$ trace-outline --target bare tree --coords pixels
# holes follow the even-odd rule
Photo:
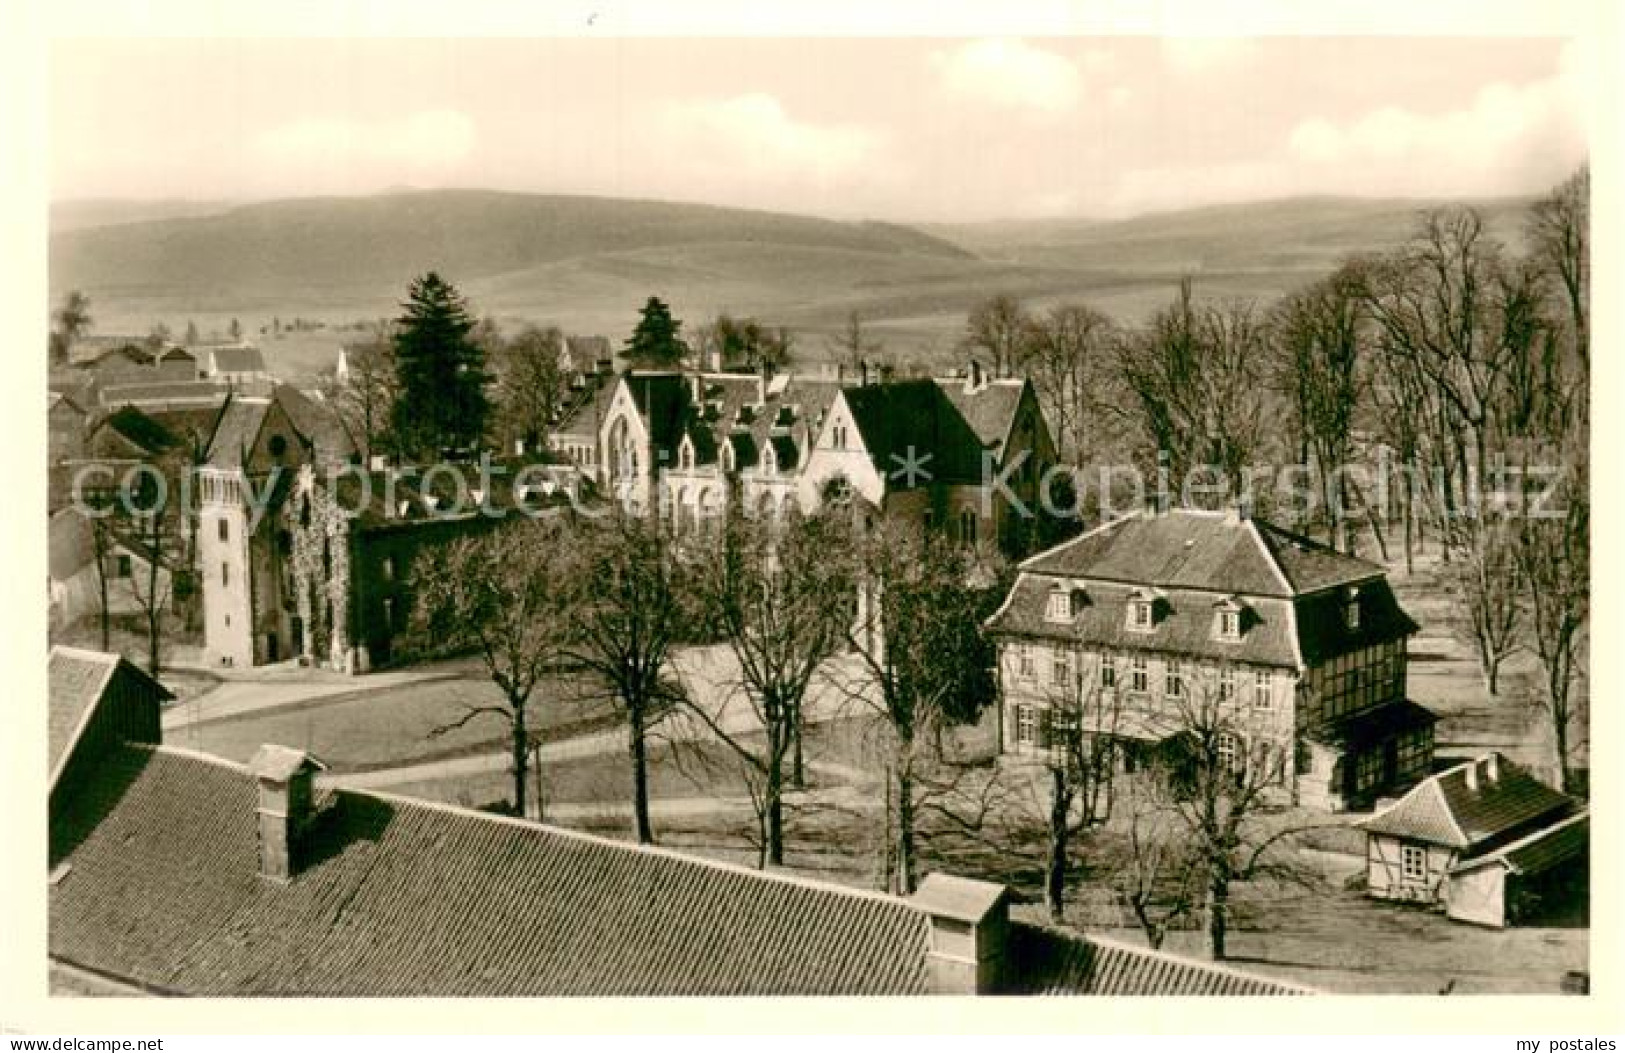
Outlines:
[[[1067,662],[1065,682],[1051,688],[1045,724],[1041,731],[1046,747],[1045,763],[1049,777],[1048,840],[1045,870],[1045,902],[1051,918],[1059,923],[1064,918],[1065,898],[1071,867],[1071,846],[1074,838],[1107,820],[1111,815],[1114,791],[1114,775],[1119,757],[1117,738],[1120,709],[1117,692],[1084,680],[1081,664],[1075,657]]]
[[[1127,834],[1126,856],[1114,879],[1116,888],[1152,949],[1160,949],[1170,929],[1199,913],[1203,890],[1202,858],[1192,850],[1186,826],[1155,785],[1143,779],[1127,792],[1130,813]]]
[[[611,694],[628,721],[635,833],[641,844],[655,841],[649,813],[647,737],[650,729],[683,694],[666,674],[672,647],[681,637],[693,615],[685,574],[674,557],[671,542],[655,520],[625,514],[617,508],[589,523],[586,532],[571,543],[584,549],[581,573],[569,616],[569,657],[596,675]]]
[[[736,512],[729,517],[720,546],[701,572],[699,592],[705,609],[726,638],[739,667],[742,692],[752,714],[751,730],[762,732],[760,746],[727,728],[722,715],[710,713],[702,702],[688,699],[688,707],[738,759],[746,770],[757,810],[765,865],[782,865],[784,858],[784,794],[786,761],[802,734],[806,696],[821,666],[843,641],[853,613],[841,599],[851,594],[850,566],[830,555],[846,547],[848,534],[836,516],[791,517],[783,523],[749,519]],[[799,761],[792,781],[801,785]]]
[[[994,376],[1009,376],[1022,364],[1024,344],[1029,332],[1027,315],[1019,302],[1009,295],[999,294],[979,303],[968,315],[962,346],[972,353],[985,353],[990,357]]]
[[[839,334],[830,341],[831,346],[838,354],[842,362],[853,369],[861,371],[865,363],[881,352],[882,347],[881,343],[866,336],[860,314],[856,309],[849,311],[844,325]]]
[[[1588,163],[1532,206],[1529,225],[1534,259],[1549,273],[1556,277],[1564,294],[1574,353],[1583,370],[1589,372],[1589,213],[1590,189]]]
[[[1198,467],[1211,466],[1224,475],[1226,481],[1235,481],[1262,450],[1269,423],[1267,329],[1250,304],[1197,305],[1190,279],[1183,280],[1174,303],[1155,314],[1149,328],[1124,344],[1118,361],[1122,376],[1140,411],[1143,430],[1156,450],[1165,452],[1176,484]]]
[[[915,890],[918,860],[916,830],[922,790],[921,781],[931,758],[926,748],[944,725],[971,720],[994,694],[992,647],[981,632],[981,618],[987,613],[984,595],[969,581],[964,553],[935,531],[922,532],[903,522],[879,518],[857,544],[857,613],[847,630],[848,644],[862,671],[858,681],[843,688],[880,718],[887,741],[891,842],[888,882],[894,892],[905,895]]]
[[[1328,540],[1333,547],[1350,547],[1343,516],[1348,507],[1347,473],[1341,469],[1352,459],[1355,412],[1363,398],[1366,385],[1364,315],[1365,282],[1362,265],[1353,261],[1322,281],[1287,297],[1274,311],[1273,330],[1279,349],[1280,386],[1290,394],[1305,451],[1317,469],[1327,516]]]
[[[498,419],[509,438],[522,441],[526,450],[537,449],[545,442],[569,383],[560,363],[565,338],[557,327],[540,328],[530,324],[502,343],[497,353],[487,359],[496,364]]]
[[[1477,517],[1457,524],[1453,533],[1459,554],[1446,577],[1459,606],[1453,625],[1465,642],[1475,649],[1490,696],[1499,695],[1501,666],[1520,649],[1524,585],[1517,555],[1518,526],[1503,514],[1490,517]]]
[[[1200,890],[1200,908],[1206,919],[1212,958],[1225,959],[1235,885],[1258,881],[1302,883],[1311,879],[1286,850],[1289,840],[1312,827],[1270,822],[1266,815],[1273,789],[1284,785],[1293,764],[1290,748],[1276,748],[1263,730],[1247,718],[1238,699],[1226,697],[1215,675],[1189,678],[1177,698],[1167,700],[1178,730],[1165,748],[1160,777],[1147,782],[1149,792],[1173,822],[1179,838],[1174,844],[1146,843],[1162,856],[1155,869],[1177,876],[1183,867],[1195,866],[1196,874],[1178,877],[1175,887]],[[1177,904],[1163,910],[1164,918],[1181,912]]]
[[[387,320],[374,323],[367,339],[347,346],[345,350],[349,373],[347,379],[336,383],[331,402],[365,461],[393,446],[390,430],[390,414],[397,397],[398,381],[391,325]]]
[[[1031,321],[1026,346],[1026,366],[1052,425],[1061,456],[1080,464],[1092,446],[1090,425],[1099,402],[1111,397],[1106,390],[1112,386],[1116,348],[1120,335],[1108,315],[1084,305],[1062,305]]]
[[[557,672],[567,644],[564,616],[570,605],[573,570],[568,563],[569,542],[558,518],[507,523],[478,535],[461,538],[446,547],[426,550],[414,568],[416,595],[412,626],[415,634],[439,647],[470,647],[478,653],[489,677],[502,693],[501,703],[466,707],[462,716],[431,731],[437,737],[479,718],[496,718],[506,724],[509,734],[514,815],[526,814],[528,759],[538,740],[528,708],[534,691],[547,675]]]
[[[1589,490],[1584,445],[1577,445],[1557,488],[1521,519],[1513,550],[1514,560],[1527,585],[1530,645],[1543,668],[1544,690],[1540,704],[1550,724],[1559,776],[1565,789],[1572,788],[1572,743],[1582,714],[1574,696],[1575,680],[1583,665],[1583,650],[1589,614],[1590,586],[1590,551]]]

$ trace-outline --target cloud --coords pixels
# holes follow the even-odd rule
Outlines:
[[[1589,97],[1585,64],[1577,45],[1566,46],[1556,74],[1520,85],[1498,82],[1482,86],[1465,106],[1429,111],[1393,105],[1373,108],[1347,119],[1306,118],[1292,127],[1278,148],[1254,159],[1204,165],[1152,165],[1123,172],[1107,202],[1108,210],[1122,215],[1147,210],[1314,194],[1338,194],[1367,197],[1486,198],[1539,192],[1564,179],[1587,155],[1586,115]]]
[[[721,100],[682,101],[665,104],[659,117],[660,131],[677,155],[706,165],[756,175],[803,175],[818,180],[830,180],[858,174],[875,161],[883,145],[880,133],[856,124],[821,125],[793,119],[775,96],[755,92]]]
[[[431,185],[456,172],[472,154],[478,138],[475,124],[468,116],[454,109],[429,109],[394,119],[371,122],[352,119],[307,118],[273,128],[257,136],[249,147],[254,159],[277,174],[296,173],[337,189],[370,190],[394,184]]]
[[[1202,76],[1230,68],[1240,64],[1251,56],[1253,45],[1248,38],[1215,36],[1189,36],[1185,37],[1166,37],[1161,41],[1164,64],[1173,73],[1184,76]]]
[[[1422,112],[1398,106],[1376,108],[1342,123],[1316,117],[1300,122],[1290,133],[1287,150],[1290,160],[1331,183],[1363,185],[1367,192],[1426,195],[1451,193],[1480,194],[1516,193],[1558,180],[1586,155],[1588,135],[1586,129],[1587,79],[1582,52],[1572,42],[1565,49],[1556,75],[1518,86],[1499,82],[1483,86],[1466,107],[1440,112]]]
[[[991,38],[968,42],[949,52],[936,52],[930,57],[944,89],[957,99],[1046,115],[1062,113],[1074,109],[1082,96],[1082,78],[1078,69],[1064,58],[1018,40]],[[1097,64],[1107,58],[1102,51],[1093,58]]]

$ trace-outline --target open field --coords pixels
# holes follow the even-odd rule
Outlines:
[[[957,363],[965,316],[974,304],[995,293],[1010,293],[1036,308],[1083,300],[1132,325],[1169,300],[1181,275],[1194,275],[1203,297],[1267,301],[1323,275],[1349,253],[1385,251],[1406,239],[1424,202],[1322,198],[1190,210],[1117,221],[1061,220],[920,226],[848,222],[696,205],[464,191],[447,191],[262,203],[233,209],[128,209],[133,221],[121,221],[117,202],[64,213],[52,237],[50,279],[53,301],[74,287],[90,294],[97,331],[143,333],[160,320],[179,333],[192,320],[204,331],[222,330],[236,317],[252,335],[276,317],[321,320],[330,328],[265,343],[271,367],[292,378],[331,364],[340,338],[331,327],[394,315],[410,278],[437,267],[468,295],[476,311],[512,325],[534,322],[624,340],[649,294],[661,295],[692,328],[723,310],[793,329],[796,355],[807,365],[834,359],[829,341],[856,310],[893,360],[937,369]],[[1520,200],[1484,203],[1492,233],[1511,241],[1521,232]]]

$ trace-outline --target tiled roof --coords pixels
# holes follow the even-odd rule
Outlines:
[[[179,445],[181,440],[150,415],[133,406],[125,405],[110,414],[97,427],[97,431],[104,427],[114,431],[129,443],[151,456],[157,456]]]
[[[215,373],[265,373],[267,369],[264,359],[259,348],[251,345],[217,347],[208,349]]]
[[[1032,924],[1012,922],[1007,958],[1021,963],[1010,979],[1008,994],[1142,996],[1252,996],[1309,994],[1313,991],[1288,983],[1240,973],[1214,965],[1092,937],[1080,938]]]
[[[1359,824],[1368,832],[1428,842],[1469,852],[1495,843],[1496,839],[1538,821],[1564,816],[1575,808],[1573,800],[1543,784],[1499,754],[1491,754],[1457,766],[1424,780],[1393,805]],[[1492,779],[1490,769],[1492,761],[1498,771]],[[1469,773],[1474,775],[1475,786],[1469,786]]]
[[[273,388],[271,398],[280,405],[297,431],[315,445],[314,457],[321,464],[342,464],[347,462],[355,452],[355,447],[338,414],[327,403],[318,404],[297,388],[287,384],[278,384]]]
[[[1310,728],[1305,733],[1307,738],[1343,749],[1357,751],[1365,747],[1377,744],[1402,731],[1433,725],[1438,719],[1432,711],[1408,699],[1398,699],[1376,706],[1361,710],[1339,720]]]
[[[1320,543],[1293,533],[1261,520],[1252,519],[1252,526],[1269,551],[1294,591],[1300,594],[1313,592],[1349,582],[1360,581],[1386,572],[1380,565],[1335,551]]]
[[[453,996],[919,994],[926,990],[927,921],[903,900],[773,876],[459,809],[350,792],[336,792],[309,830],[300,869],[287,886],[259,879],[253,782],[242,767],[170,750],[123,747],[104,764],[96,784],[52,819],[52,864],[71,862],[71,870],[50,889],[50,950],[53,958],[167,991],[199,995]]]
[[[1143,650],[1199,658],[1297,669],[1298,662],[1293,643],[1290,601],[1266,597],[1252,602],[1241,638],[1233,642],[1219,639],[1214,632],[1214,597],[1210,594],[1180,590],[1166,590],[1154,630],[1146,633],[1128,628],[1128,604],[1135,587],[1116,583],[1090,583],[1074,620],[1062,623],[1046,619],[1048,599],[1058,579],[1023,570],[1005,603],[987,622],[988,629],[997,634],[1081,642],[1103,649],[1129,651]]]
[[[1035,571],[1172,588],[1186,588],[1225,594],[1285,597],[1293,594],[1250,527],[1251,521],[1213,512],[1174,510],[1159,514],[1131,513],[1028,559],[1021,567]]]
[[[935,380],[921,379],[845,388],[842,393],[870,459],[883,477],[892,477],[903,464],[914,463],[923,468],[925,475],[917,480],[919,484],[953,483],[974,484],[981,481],[981,441]]]
[[[1488,864],[1501,864],[1512,872],[1521,875],[1541,873],[1585,854],[1589,849],[1589,814],[1582,812],[1533,833],[1493,852],[1457,865],[1452,872],[1475,869]]]
[[[578,393],[552,432],[556,436],[586,437],[596,441],[598,431],[615,391],[615,384],[594,379],[587,382],[592,386]]]
[[[98,398],[103,406],[166,404],[186,403],[218,405],[224,401],[226,393],[217,383],[207,380],[165,381],[109,384],[102,387]]]
[[[48,667],[48,730],[50,771],[55,772],[67,752],[81,724],[111,678],[120,660],[117,655],[60,647],[51,648]]]
[[[984,446],[1002,454],[1002,445],[1008,435],[1017,410],[1020,405],[1027,381],[1001,378],[990,381],[970,391],[966,391],[966,382],[960,379],[945,378],[937,380],[944,392],[979,438]]]
[[[213,467],[230,469],[241,468],[259,433],[270,407],[270,401],[265,398],[233,396],[226,403],[220,415],[210,440],[206,458],[207,464]]]
[[[652,450],[653,463],[648,466],[651,470],[675,465],[677,444],[680,440],[689,404],[688,380],[682,375],[675,373],[645,373],[633,371],[624,375],[623,380],[627,385],[634,404],[648,431]]]

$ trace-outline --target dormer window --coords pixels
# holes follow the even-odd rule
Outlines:
[[[1343,599],[1343,619],[1346,630],[1350,632],[1357,632],[1360,628],[1360,610],[1359,593],[1357,589],[1351,588],[1345,591]]]
[[[685,436],[678,450],[678,468],[685,471],[694,469],[695,453],[691,439]]]
[[[1129,595],[1126,619],[1126,626],[1129,630],[1139,632],[1151,632],[1155,627],[1158,612],[1156,608],[1158,597],[1150,591],[1137,590]]]
[[[732,443],[728,442],[723,444],[721,451],[721,459],[724,472],[733,472],[736,468],[736,456]]]
[[[1053,622],[1071,622],[1077,617],[1083,605],[1084,598],[1082,590],[1075,590],[1062,586],[1058,586],[1049,594],[1046,612],[1046,620]]]
[[[1221,601],[1215,605],[1214,626],[1214,637],[1224,642],[1236,642],[1241,639],[1245,609],[1244,605],[1233,597]]]
[[[761,454],[761,462],[764,472],[772,474],[777,472],[777,459],[775,451],[771,444],[768,444],[763,447]]]

